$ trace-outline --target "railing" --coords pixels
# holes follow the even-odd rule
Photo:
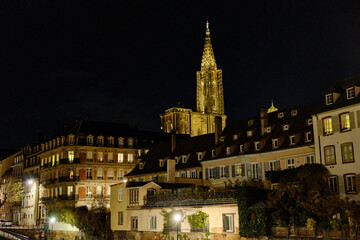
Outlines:
[[[75,195],[73,194],[71,195],[61,195],[50,197],[42,197],[40,198],[42,202],[44,202],[52,200],[75,200]]]
[[[150,196],[144,196],[144,207],[155,207],[178,206],[184,206],[207,205],[228,204],[237,203],[237,191],[231,190],[223,191],[214,192],[216,191],[206,192],[189,193],[173,194],[157,194]]]

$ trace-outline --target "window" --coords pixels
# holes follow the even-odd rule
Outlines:
[[[295,145],[295,136],[293,135],[288,137],[290,138],[289,139],[290,145]]]
[[[223,231],[226,232],[234,232],[234,214],[223,214]]]
[[[118,139],[118,144],[121,148],[124,144],[124,138],[120,137]]]
[[[132,216],[131,219],[131,230],[137,230],[138,228],[138,217],[136,216]]]
[[[287,161],[287,165],[288,169],[296,168],[295,167],[295,163],[294,158],[289,159]]]
[[[346,174],[345,176],[344,174],[345,188],[346,193],[355,193],[357,192],[356,185],[356,179],[355,174]]]
[[[260,149],[260,143],[258,142],[254,142],[255,150],[255,151],[259,151]]]
[[[247,136],[250,137],[252,136],[252,131],[250,130],[248,131],[247,132]]]
[[[104,161],[104,157],[103,152],[97,152],[97,162],[103,162]]]
[[[212,157],[215,157],[216,155],[216,153],[215,149],[212,149]]]
[[[100,145],[100,146],[104,144],[104,139],[101,135],[101,137],[98,137],[98,145]]]
[[[93,152],[91,151],[87,151],[87,162],[93,162]]]
[[[124,173],[122,169],[119,169],[118,172],[118,180],[122,180],[124,176]]]
[[[333,132],[332,122],[332,118],[330,117],[326,118],[324,118],[323,121],[324,133],[325,135],[330,134],[334,133]]]
[[[292,109],[291,114],[292,117],[297,116],[297,110],[293,110]]]
[[[123,201],[123,189],[119,189],[118,192],[118,201]]]
[[[220,178],[225,178],[226,176],[226,166],[220,166]]]
[[[73,192],[73,186],[67,186],[67,195],[69,196],[73,195],[74,190]]]
[[[355,98],[355,91],[354,87],[349,87],[351,88],[347,88],[346,91],[347,98],[348,100],[351,99]]]
[[[220,142],[224,142],[225,139],[224,136],[221,136],[220,138]]]
[[[306,122],[307,127],[308,126],[312,125],[312,119],[307,119]]]
[[[265,171],[276,171],[280,170],[280,161],[278,160],[274,160],[276,161],[271,161],[267,163],[263,163],[265,164]],[[268,168],[267,166],[268,163]]]
[[[345,143],[341,145],[342,157],[342,162],[345,163],[354,162],[353,148],[353,144],[351,143]]]
[[[235,135],[234,133],[233,138],[234,141],[238,139],[238,135],[236,133]]]
[[[132,153],[129,153],[128,156],[128,163],[132,164],[133,162],[134,164],[134,158]]]
[[[192,170],[191,173],[191,178],[197,178],[196,170]]]
[[[130,189],[130,204],[135,204],[139,203],[139,189]]]
[[[93,137],[92,136],[88,136],[87,139],[87,144],[89,145],[93,145]]]
[[[227,147],[226,149],[226,153],[227,157],[229,155],[231,155],[231,151],[230,147]]]
[[[164,163],[164,160],[163,159],[159,159],[159,166],[162,167],[163,167]]]
[[[139,164],[139,169],[142,170],[144,166],[144,164],[145,163],[141,162]]]
[[[118,163],[123,163],[124,161],[124,154],[122,153],[118,153]]]
[[[325,147],[324,148],[325,164],[326,165],[336,164],[335,153],[335,146],[327,146]]]
[[[184,171],[185,172],[180,172],[180,177],[182,178],[186,178],[186,172]]]
[[[250,128],[253,124],[253,120],[248,120],[248,125]]]
[[[102,168],[98,168],[97,171],[97,180],[103,180],[103,169]]]
[[[278,119],[280,119],[284,117],[284,113],[283,112],[279,112],[281,113],[278,113]]]
[[[283,131],[287,131],[289,129],[289,125],[286,124],[282,126],[283,130]]]
[[[86,189],[86,197],[91,197],[92,195],[92,187],[87,186]]]
[[[244,153],[244,145],[240,145],[240,153]]]
[[[236,177],[242,176],[242,169],[241,164],[236,164],[235,167],[235,173]]]
[[[273,149],[279,148],[278,147],[278,139],[272,139],[272,141]]]
[[[113,140],[114,142],[113,137],[108,137],[107,141],[108,139],[108,144],[109,146],[113,146]]]
[[[311,132],[306,132],[305,135],[305,142],[309,142],[312,141],[312,136]]]
[[[182,163],[186,163],[187,162],[186,155],[182,155]]]
[[[350,121],[350,117],[349,113],[345,113],[340,115],[340,127],[341,131],[346,131],[351,129]]]
[[[328,179],[330,192],[334,193],[338,193],[339,192],[338,185],[338,177],[336,176],[330,176]]]
[[[150,216],[150,228],[151,230],[155,230],[156,228],[156,216]]]
[[[123,225],[123,219],[124,221],[123,216],[123,212],[118,212],[118,225]]]
[[[314,159],[314,155],[309,155],[305,157],[305,163],[308,164],[314,164],[315,163]]]
[[[74,160],[74,151],[68,151],[68,158],[70,163],[72,163]]]
[[[92,169],[91,168],[87,168],[86,177],[86,179],[92,179]]]
[[[73,145],[74,143],[74,136],[69,136],[69,145]]]
[[[107,173],[107,180],[114,180],[114,170],[112,168],[108,168]]]
[[[258,163],[252,163],[251,165],[251,169],[252,173],[251,171],[252,175],[252,178],[257,179],[261,178],[260,177],[259,173],[260,169],[260,164]]]
[[[326,105],[330,105],[333,104],[333,95],[331,92],[330,94],[326,94],[325,97],[325,101]]]
[[[209,168],[209,179],[214,179],[214,168],[212,167],[213,168]]]
[[[197,154],[199,162],[201,159],[202,161],[202,152],[198,152]]]
[[[267,127],[266,129],[266,133],[271,133],[271,127]]]
[[[130,138],[128,140],[128,147],[133,147],[133,140],[134,139]]]

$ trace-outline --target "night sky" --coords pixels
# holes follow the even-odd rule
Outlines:
[[[360,1],[302,1],[206,1],[67,1],[27,1],[0,1],[0,148],[17,148],[34,141],[38,130],[50,134],[67,123],[72,124],[77,119],[85,119],[89,113],[92,120],[110,121],[114,119],[118,122],[138,125],[140,129],[160,130],[159,114],[181,102],[181,106],[196,110],[196,72],[200,67],[205,35],[205,24],[208,19],[210,25],[211,37],[218,68],[223,70],[225,109],[229,121],[257,115],[261,106],[269,106],[272,98],[279,109],[312,102],[320,99],[323,91],[330,87],[332,82],[360,73]]]

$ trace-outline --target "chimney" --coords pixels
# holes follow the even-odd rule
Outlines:
[[[166,160],[167,164],[167,182],[169,183],[173,183],[177,182],[175,180],[175,160],[173,159],[168,159]]]
[[[216,116],[215,119],[215,143],[216,145],[219,141],[220,137],[222,133],[222,118],[220,116]]]
[[[268,125],[268,121],[267,110],[265,107],[263,107],[260,109],[260,113],[261,127],[261,135],[262,137],[265,133],[265,129]]]
[[[177,132],[173,131],[171,137],[171,152],[174,152],[176,147],[176,133]]]

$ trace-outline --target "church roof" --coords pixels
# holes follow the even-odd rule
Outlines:
[[[209,23],[207,21],[206,26],[206,33],[205,42],[202,59],[201,64],[201,70],[210,69],[216,70],[217,68],[214,54],[211,42],[210,35]]]

